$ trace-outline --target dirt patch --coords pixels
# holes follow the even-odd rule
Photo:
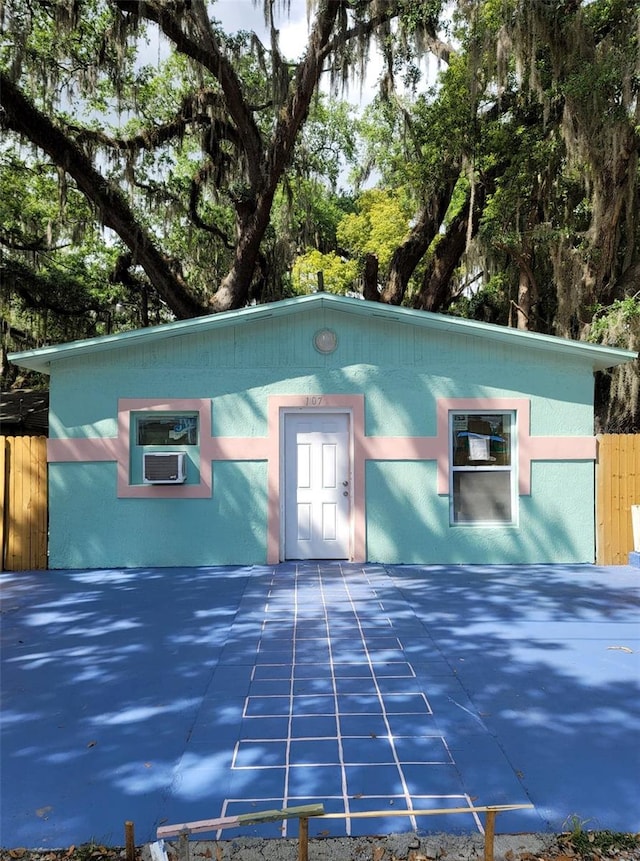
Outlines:
[[[381,836],[309,839],[308,861],[481,861],[484,856],[484,838],[480,835],[461,835],[438,834],[419,836],[413,833]],[[535,834],[495,835],[494,861],[608,861],[640,861],[640,835],[625,835],[609,832],[581,832],[577,834]],[[225,841],[190,841],[181,845],[179,840],[166,841],[164,845],[169,861],[298,861],[298,841],[294,839],[241,838]],[[0,849],[0,861],[126,861],[125,848],[111,848],[94,844],[84,844],[57,850]],[[152,861],[149,844],[136,847],[136,861]]]

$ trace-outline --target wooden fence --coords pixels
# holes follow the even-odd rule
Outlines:
[[[47,544],[48,526],[46,436],[0,436],[0,570],[27,570],[47,568]]]
[[[46,437],[0,437],[0,570],[18,570],[45,569],[47,565],[47,533],[48,529]],[[640,503],[640,435],[604,435],[598,437],[598,458],[596,466],[596,562],[602,565],[627,564],[629,552],[634,549],[630,506]]]
[[[628,553],[634,549],[631,515],[631,505],[640,505],[640,434],[603,435],[598,437],[598,455],[596,467],[596,564],[607,565],[628,564]]]

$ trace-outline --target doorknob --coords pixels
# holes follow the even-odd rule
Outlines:
[[[349,494],[348,491],[345,490],[343,493],[343,496],[348,497]]]
[[[346,480],[344,481],[343,482],[343,486],[348,486],[348,481]]]

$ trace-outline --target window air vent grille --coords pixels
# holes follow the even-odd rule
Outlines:
[[[143,484],[180,484],[185,482],[186,475],[185,452],[156,452],[143,454]]]

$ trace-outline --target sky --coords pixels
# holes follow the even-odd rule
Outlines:
[[[275,0],[276,18],[280,33],[279,41],[281,51],[290,61],[299,59],[308,41],[310,25],[313,21],[314,11],[312,3],[311,18],[307,18],[307,0]],[[235,32],[241,29],[254,30],[268,46],[270,37],[264,23],[263,0],[213,0],[213,16],[220,21],[227,32]],[[377,84],[382,68],[382,60],[372,46],[370,58],[367,68],[367,76],[361,91],[359,82],[353,82],[344,97],[346,101],[362,106],[371,101],[377,90]],[[428,81],[433,82],[437,69],[437,61],[432,57],[426,56],[421,64]],[[289,13],[285,8],[289,1]]]
[[[242,29],[253,30],[268,41],[268,34],[264,24],[264,20],[262,0],[258,0],[257,4],[250,0],[216,0],[213,7],[213,14],[222,24],[225,30],[232,32]],[[279,4],[275,7],[278,12],[278,23],[280,30],[280,46],[283,53],[291,59],[297,59],[306,44],[308,36],[308,25],[305,0],[291,0],[289,15],[281,7],[285,4]]]
[[[280,32],[279,43],[282,54],[290,60],[298,60],[308,41],[310,25],[313,21],[313,12],[310,19],[307,18],[307,0],[290,0],[289,14],[285,8],[286,0],[276,0],[277,23]],[[252,30],[261,37],[267,46],[269,42],[269,35],[264,23],[263,6],[262,0],[255,3],[251,0],[216,0],[213,5],[213,16],[222,23],[224,31],[235,32],[241,29]],[[345,100],[355,104],[365,104],[373,98],[376,81],[382,65],[372,50],[372,58],[369,65],[369,73],[361,95],[359,85],[354,83],[350,93],[345,94]]]

